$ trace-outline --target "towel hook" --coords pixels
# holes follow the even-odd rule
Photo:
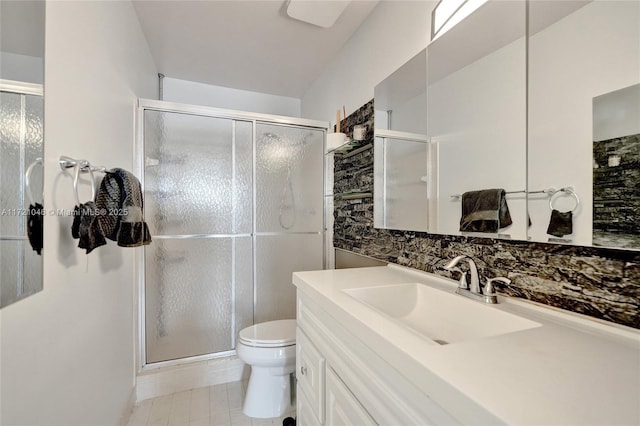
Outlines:
[[[549,190],[550,197],[549,202],[549,206],[551,210],[555,210],[553,203],[555,195],[562,192],[569,195],[573,197],[575,201],[575,206],[570,210],[572,213],[576,211],[580,204],[580,200],[577,194],[572,187],[565,187],[557,190]]]
[[[91,184],[91,188],[92,192],[91,198],[92,202],[95,198],[96,192],[96,188],[94,176],[92,168],[90,164],[87,160],[78,160],[75,165],[75,171],[73,183],[74,194],[77,205],[80,206],[81,204],[79,196],[78,187],[79,178],[80,172],[86,170],[89,174]]]
[[[38,158],[30,164],[27,169],[25,173],[25,191],[28,199],[31,205],[36,205],[30,186],[31,174],[34,168],[38,164],[43,165],[43,158]]]

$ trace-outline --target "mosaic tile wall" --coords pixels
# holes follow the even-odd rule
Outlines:
[[[640,134],[636,134],[593,143],[593,156],[594,160],[593,179],[593,245],[605,245],[611,247],[640,247]],[[618,200],[626,200],[622,205]]]
[[[334,201],[334,247],[343,249],[401,265],[446,276],[452,276],[442,267],[452,258],[460,254],[467,254],[474,258],[482,275],[490,277],[505,276],[513,281],[510,285],[496,284],[497,291],[503,294],[522,298],[640,329],[640,252],[598,248],[454,236],[435,235],[426,233],[375,229],[373,225],[373,198],[343,200],[337,197]],[[373,191],[373,148],[367,148],[356,154],[335,157],[334,193]],[[345,119],[349,133],[355,124],[368,124],[367,138],[361,145],[373,144],[373,100]]]

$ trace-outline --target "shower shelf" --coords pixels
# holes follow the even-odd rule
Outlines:
[[[348,200],[359,199],[368,198],[372,198],[373,196],[372,192],[349,192],[345,193],[342,193],[334,194],[335,199]]]
[[[372,147],[372,144],[362,145],[362,141],[351,140],[351,141],[345,143],[334,149],[328,151],[328,153],[333,153],[342,157],[349,157],[355,155],[368,149]]]

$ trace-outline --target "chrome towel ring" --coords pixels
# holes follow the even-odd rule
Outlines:
[[[568,194],[574,198],[575,202],[575,206],[570,210],[573,214],[577,210],[580,204],[580,200],[577,194],[572,187],[564,187],[557,190],[551,190],[548,192],[549,196],[549,206],[551,210],[556,210],[553,205],[554,200],[558,198],[555,197],[560,193]]]
[[[76,205],[80,206],[81,204],[78,190],[78,186],[79,176],[81,171],[89,173],[89,177],[91,184],[92,195],[91,196],[91,201],[95,200],[96,190],[96,186],[93,171],[93,169],[90,164],[87,160],[78,160],[75,165],[75,172],[73,182],[73,186],[75,199],[77,204]]]

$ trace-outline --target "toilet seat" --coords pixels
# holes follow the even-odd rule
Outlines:
[[[269,348],[295,345],[296,341],[295,337],[296,331],[296,320],[277,320],[256,324],[240,331],[239,336],[239,342],[247,346]]]

